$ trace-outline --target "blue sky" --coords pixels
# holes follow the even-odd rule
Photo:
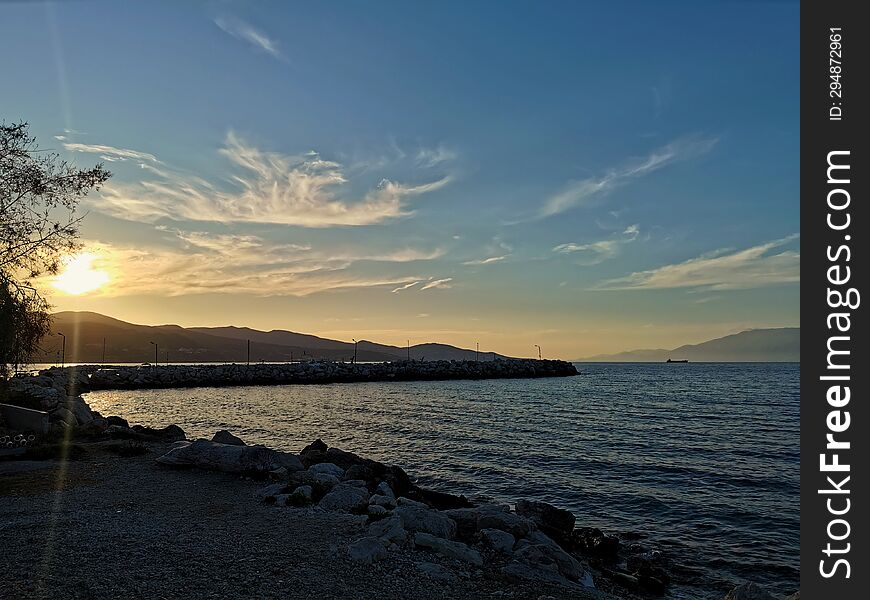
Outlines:
[[[95,310],[140,323],[234,324],[394,342],[434,340],[531,355],[537,342],[553,355],[570,358],[637,347],[668,347],[754,327],[799,325],[798,3],[781,2],[502,2],[498,3],[84,2],[14,3],[0,5],[0,51],[9,58],[0,111],[6,121],[28,120],[41,143],[84,166],[101,160],[116,174],[102,194],[87,199],[86,254],[75,273],[100,272],[99,288],[71,293],[47,284],[57,308]]]

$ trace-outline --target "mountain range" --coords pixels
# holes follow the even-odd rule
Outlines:
[[[246,362],[249,339],[251,362],[274,362],[316,358],[350,361],[354,355],[354,344],[283,330],[262,331],[241,327],[198,327],[186,328],[176,325],[149,326],[133,324],[97,313],[65,311],[52,314],[52,334],[41,341],[42,352],[33,358],[36,363],[52,363],[58,361],[64,340],[58,333],[63,333],[66,338],[64,360],[68,363],[98,363],[104,361],[103,348],[105,339],[105,363],[139,363],[155,361],[155,343],[158,362]],[[360,341],[356,349],[356,359],[361,362],[379,362],[405,359],[448,360],[472,360],[478,357],[477,351],[441,344],[429,343],[403,347]],[[508,358],[491,352],[479,352],[479,359]]]
[[[787,328],[761,329],[749,330],[697,344],[685,345],[672,349],[643,349],[607,355],[599,355],[581,359],[575,362],[664,362],[668,360],[687,360],[695,362],[800,362],[800,327]]]

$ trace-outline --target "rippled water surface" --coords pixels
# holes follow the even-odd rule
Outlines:
[[[297,451],[318,436],[329,444],[379,460],[399,464],[427,485],[464,493],[483,493],[510,501],[520,497],[538,498],[573,510],[579,525],[597,526],[606,531],[634,531],[650,536],[645,542],[660,547],[681,564],[697,571],[697,587],[679,587],[673,597],[720,599],[729,586],[746,579],[763,583],[782,596],[798,589],[799,523],[799,364],[705,364],[581,364],[582,375],[559,379],[375,383],[95,392],[87,400],[103,414],[118,414],[132,422],[160,426],[176,422],[191,436],[210,436],[218,429],[227,428],[247,441]]]

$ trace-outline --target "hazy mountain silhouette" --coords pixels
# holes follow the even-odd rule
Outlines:
[[[247,340],[251,339],[251,361],[285,361],[312,358],[323,358],[335,360],[352,360],[355,344],[277,329],[268,332],[242,327],[206,327],[184,328],[177,325],[150,326],[133,324],[97,313],[65,311],[53,314],[52,333],[41,341],[42,352],[34,358],[34,362],[56,362],[61,349],[62,339],[56,332],[66,334],[66,362],[101,362],[103,353],[103,338],[106,340],[106,363],[130,363],[153,362],[155,357],[154,341],[157,345],[159,362],[164,362],[169,351],[169,362],[245,362],[247,355]],[[441,360],[446,359],[475,359],[476,352],[448,345],[428,343],[410,346],[411,359]],[[357,361],[390,361],[408,358],[408,349],[360,340],[357,351]],[[480,360],[490,360],[501,355],[481,351]]]
[[[684,345],[671,350],[661,349],[651,349],[637,350],[607,355],[598,355],[579,360],[589,362],[663,362],[669,359],[702,362],[800,362],[800,328],[752,329],[750,330],[701,343],[692,345]]]

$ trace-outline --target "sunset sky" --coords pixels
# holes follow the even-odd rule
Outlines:
[[[115,175],[101,193],[87,198],[83,254],[70,260],[68,273],[44,285],[57,310],[91,310],[142,324],[237,325],[400,344],[435,341],[523,356],[535,355],[537,343],[548,357],[574,358],[641,347],[673,347],[751,328],[799,325],[798,3],[785,2],[250,2],[116,2],[0,3],[0,55],[5,56],[0,119],[28,121],[41,144],[84,167],[102,161]]]

